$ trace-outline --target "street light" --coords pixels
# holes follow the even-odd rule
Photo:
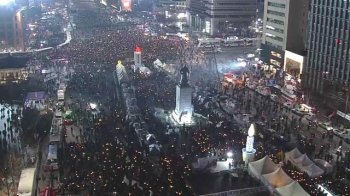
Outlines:
[[[162,30],[163,24],[162,23],[160,24],[161,30],[161,36],[162,34]]]

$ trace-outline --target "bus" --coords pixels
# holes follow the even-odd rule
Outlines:
[[[58,102],[63,102],[64,104],[64,96],[66,88],[66,85],[63,83],[62,82],[59,86],[57,93],[58,98]]]
[[[20,179],[18,184],[17,193],[16,195],[20,196],[25,195],[34,195],[35,189],[34,184],[35,182],[36,168],[26,168],[22,170],[21,173]]]
[[[67,125],[71,125],[73,122],[73,117],[72,116],[73,114],[71,110],[70,110],[66,111],[66,112],[64,116],[65,120],[65,124]]]
[[[61,140],[62,121],[62,119],[60,118],[54,118],[52,121],[52,123],[50,131],[50,140],[49,144],[55,144],[59,145]]]
[[[198,46],[199,48],[206,47],[220,47],[221,45],[221,40],[219,39],[200,39],[199,42]]]
[[[244,46],[244,40],[224,40],[223,43],[224,46],[229,47]]]
[[[217,47],[213,48],[201,48],[200,51],[201,54],[205,54],[214,52],[215,53],[221,53],[222,51],[220,47]]]
[[[50,144],[48,147],[48,153],[46,167],[44,167],[44,172],[51,171],[49,170],[56,171],[58,170],[58,145],[56,144]]]

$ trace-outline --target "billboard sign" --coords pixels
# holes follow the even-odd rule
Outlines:
[[[121,1],[122,3],[121,7],[122,9],[120,10],[125,11],[131,11],[132,1],[133,0],[123,0]]]
[[[276,85],[276,79],[267,79],[266,84],[267,87],[272,87]]]

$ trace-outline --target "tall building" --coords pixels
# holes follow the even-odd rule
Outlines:
[[[350,5],[350,1],[336,0],[312,0],[311,5],[311,9],[309,19],[308,38],[307,50],[308,48],[307,59],[307,63],[305,69],[305,85],[310,91],[321,92],[322,95],[330,98],[340,100],[343,104],[339,103],[337,107],[344,109],[345,103],[349,101],[350,67],[350,57],[349,34],[350,23],[349,19]]]
[[[0,51],[2,51],[7,50],[7,51],[11,50],[24,51],[26,46],[26,12],[26,8],[24,7],[10,6],[0,6]]]
[[[219,35],[226,34],[232,32],[235,28],[246,27],[250,26],[257,16],[256,9],[257,11],[257,0],[191,0],[189,3],[188,14],[188,22],[192,30],[195,31],[204,32],[213,35]]]
[[[290,74],[296,81],[299,79],[303,69],[304,61],[306,54],[307,26],[309,6],[309,0],[265,0],[264,9],[263,31],[260,55],[260,59],[265,63],[265,68],[277,72]]]

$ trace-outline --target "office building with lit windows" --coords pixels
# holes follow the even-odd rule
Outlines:
[[[349,100],[350,70],[350,51],[349,38],[350,18],[349,14],[350,10],[350,1],[346,0],[312,0],[309,20],[308,35],[308,42],[307,47],[308,51],[307,56],[307,61],[305,69],[305,86],[311,91],[320,93],[327,98],[333,103],[338,99],[337,108],[344,112],[344,107]]]
[[[303,68],[304,61],[306,54],[307,26],[309,6],[309,0],[265,0],[264,9],[263,31],[262,40],[260,51],[260,58],[265,64],[265,68],[276,72],[282,70],[296,78],[300,78]]]
[[[10,6],[6,5],[7,6],[0,6],[0,51],[24,51],[26,46],[26,24],[27,26],[26,19],[26,7],[22,7],[14,5]]]
[[[247,27],[251,25],[254,20],[256,20],[257,14],[257,0],[190,0],[189,5],[187,12],[187,17],[188,23],[191,29],[195,31],[206,33],[212,35],[218,35],[229,34],[235,30],[235,28]]]

